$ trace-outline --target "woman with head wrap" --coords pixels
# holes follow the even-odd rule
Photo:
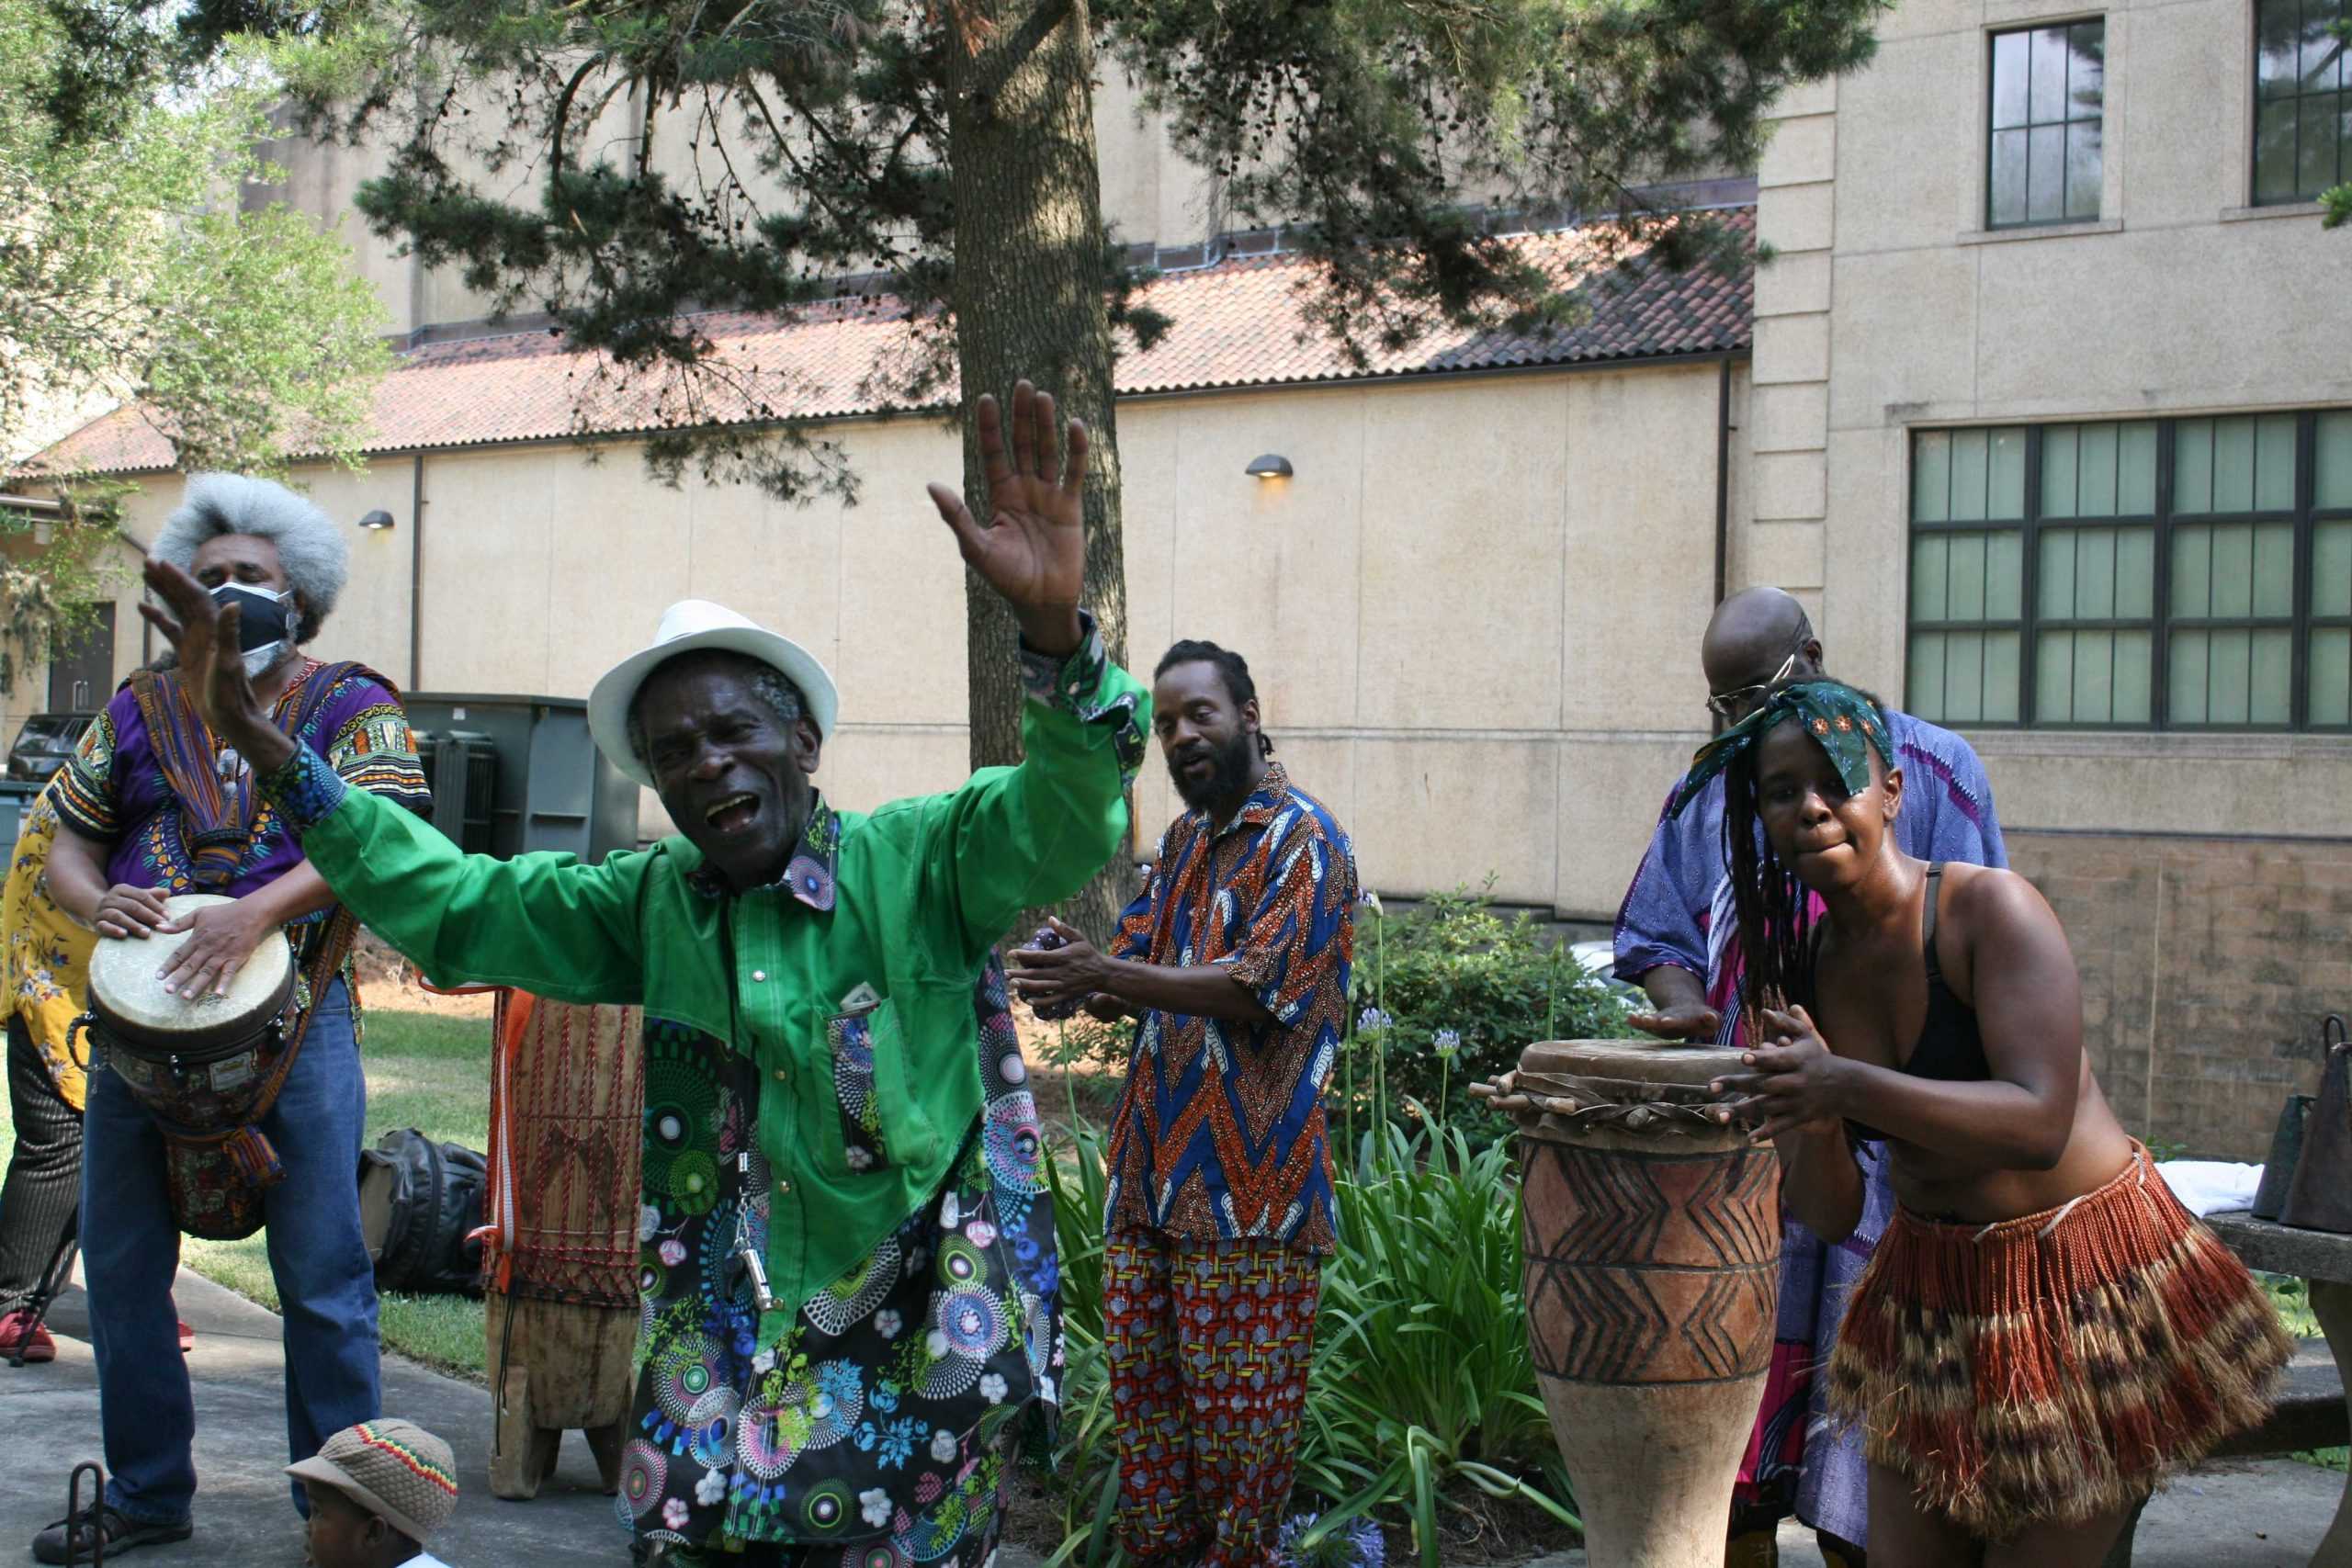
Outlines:
[[[1851,1301],[1827,1374],[1832,1409],[1863,1427],[1871,1466],[1870,1555],[1874,1564],[2058,1565],[2098,1562],[2132,1506],[2166,1473],[2259,1419],[2289,1343],[2267,1303],[2236,1258],[2181,1208],[2104,1100],[2083,1050],[2079,978],[2058,919],[2030,883],[2003,869],[1924,863],[1901,852],[1892,831],[1905,788],[1875,701],[1838,682],[1815,679],[1778,686],[1754,714],[1701,750],[1678,801],[1724,775],[1724,830],[1746,954],[1747,1067],[1723,1080],[1781,1156],[1789,1209],[1832,1241],[1855,1224],[1862,1197],[1854,1139],[1886,1139],[1900,1207]]]

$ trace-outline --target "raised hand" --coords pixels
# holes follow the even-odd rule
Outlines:
[[[293,742],[274,725],[246,674],[240,651],[238,606],[220,606],[192,576],[171,563],[150,558],[141,572],[147,586],[164,602],[162,606],[142,602],[140,613],[170,642],[178,655],[182,681],[212,733],[236,748],[260,776],[272,773],[291,756]]]
[[[1017,383],[1012,399],[1009,454],[1002,414],[992,394],[979,398],[975,417],[991,513],[984,527],[955,488],[935,482],[926,487],[942,517],[955,534],[965,560],[1012,607],[1031,647],[1052,656],[1074,652],[1082,637],[1077,612],[1083,586],[1085,546],[1082,493],[1090,440],[1081,421],[1067,422],[1067,461],[1059,456],[1062,443],[1055,400],[1024,379]]]

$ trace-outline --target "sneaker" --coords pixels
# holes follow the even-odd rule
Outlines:
[[[28,1311],[17,1310],[0,1317],[0,1359],[13,1359],[21,1345],[24,1361],[28,1364],[51,1362],[56,1358],[56,1346],[53,1338],[44,1325],[35,1323]]]
[[[195,1338],[195,1332],[191,1325],[182,1319],[176,1322],[178,1347],[183,1355],[191,1352],[193,1348]]]
[[[95,1505],[47,1527],[33,1539],[32,1549],[35,1562],[58,1565],[76,1559],[95,1561],[101,1543],[106,1556],[141,1546],[174,1542],[188,1539],[193,1533],[192,1520],[184,1519],[175,1523],[153,1523],[135,1520],[108,1506]],[[69,1553],[69,1531],[74,1550]]]

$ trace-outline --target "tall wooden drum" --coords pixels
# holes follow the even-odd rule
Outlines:
[[[487,1349],[496,1422],[490,1478],[493,1494],[508,1500],[531,1498],[554,1468],[563,1432],[583,1430],[598,1462],[604,1490],[616,1490],[633,1391],[632,1353],[640,1314],[637,1286],[643,1089],[640,1016],[633,1008],[571,1005],[509,990],[501,995],[497,1012],[485,1249]]]
[[[1716,1568],[1723,1562],[1732,1491],[1763,1390],[1776,1319],[1780,1240],[1777,1152],[1754,1145],[1707,1092],[1711,1079],[1739,1068],[1736,1050],[1622,1042],[1535,1043],[1523,1052],[1518,1070],[1482,1089],[1519,1124],[1523,1191],[1523,1287],[1538,1381],[1579,1503],[1591,1562],[1608,1568]]]

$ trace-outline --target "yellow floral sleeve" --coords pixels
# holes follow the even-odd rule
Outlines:
[[[23,1018],[62,1097],[78,1111],[85,1102],[85,1069],[67,1046],[68,1025],[84,1009],[88,963],[97,937],[65,915],[51,896],[47,875],[49,852],[61,824],[56,799],[67,773],[62,769],[28,808],[0,897],[0,936],[5,938],[6,982],[9,1009]]]

